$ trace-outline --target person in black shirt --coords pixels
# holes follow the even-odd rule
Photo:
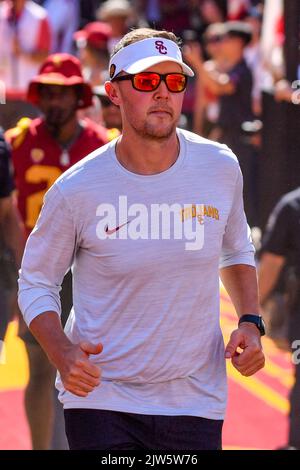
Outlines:
[[[266,301],[276,285],[283,268],[289,268],[289,272],[293,273],[293,286],[289,289],[290,293],[288,307],[288,340],[291,346],[292,351],[299,348],[300,332],[300,187],[282,197],[271,214],[263,240],[262,247],[262,253],[259,270],[259,279],[260,302],[263,308]],[[289,438],[286,449],[300,449],[300,361],[299,354],[293,354],[295,366],[295,382],[290,395],[290,415]]]
[[[23,227],[12,196],[14,186],[11,169],[9,148],[3,137],[3,133],[0,129],[0,344],[4,339],[7,327],[10,317],[11,309],[13,302],[13,298],[16,293],[17,268],[20,267],[22,255],[24,247],[24,238]]]
[[[250,226],[257,225],[256,157],[256,151],[245,135],[243,129],[244,123],[253,122],[254,116],[252,109],[252,93],[253,81],[251,71],[244,58],[244,49],[251,40],[252,36],[250,25],[239,21],[229,21],[218,25],[218,36],[219,50],[222,57],[222,71],[213,70],[211,71],[206,68],[198,48],[185,47],[185,57],[196,72],[202,86],[213,95],[219,98],[220,111],[217,123],[220,133],[219,141],[226,144],[238,157],[244,179],[244,201],[247,218]]]

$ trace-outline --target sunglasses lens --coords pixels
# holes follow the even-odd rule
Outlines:
[[[171,73],[173,74],[168,74],[166,77],[166,81],[169,91],[174,92],[180,92],[184,91],[185,87],[186,87],[187,79],[185,75],[181,74]]]
[[[134,88],[140,91],[154,91],[159,85],[161,81],[161,77],[164,78],[160,74],[149,72],[145,72],[143,73],[138,73],[133,76],[134,84]],[[175,93],[184,91],[186,87],[187,79],[185,75],[178,73],[165,74],[165,78],[167,86],[170,91]]]
[[[146,91],[152,91],[156,89],[160,81],[160,77],[158,74],[152,73],[139,73],[135,75],[134,76],[134,86],[137,90]]]

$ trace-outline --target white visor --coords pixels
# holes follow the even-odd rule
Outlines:
[[[194,72],[188,65],[183,62],[181,51],[175,42],[167,39],[157,37],[159,38],[148,38],[134,43],[121,49],[110,59],[109,70],[111,80],[115,77],[122,71],[132,74],[138,73],[143,71],[154,65],[164,62],[169,61],[177,63],[182,67],[182,71],[189,76],[194,76]]]

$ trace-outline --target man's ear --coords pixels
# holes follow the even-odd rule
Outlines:
[[[104,85],[105,87],[106,92],[111,101],[116,105],[120,105],[121,100],[120,99],[120,95],[118,87],[113,83],[109,81],[106,81]]]

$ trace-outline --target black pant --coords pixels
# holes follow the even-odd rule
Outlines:
[[[174,416],[146,415],[106,410],[80,409],[68,409],[64,411],[66,428],[66,433],[71,450],[221,450],[221,442],[223,421],[190,416]]]

